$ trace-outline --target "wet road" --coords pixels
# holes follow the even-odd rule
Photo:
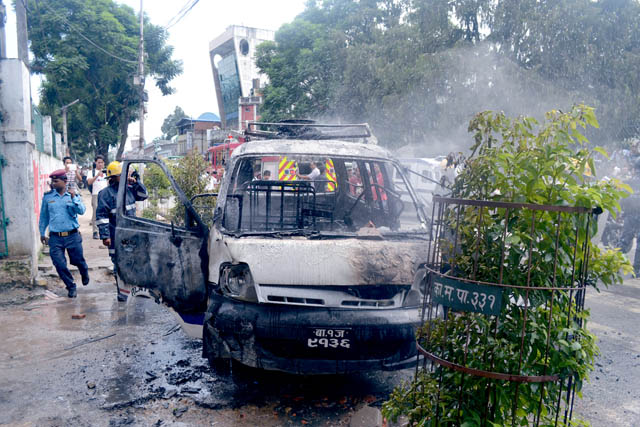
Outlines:
[[[90,426],[139,425],[259,425],[268,426],[291,425],[349,425],[354,413],[365,406],[379,406],[395,385],[411,376],[411,371],[341,376],[303,377],[255,370],[234,368],[232,372],[215,373],[209,369],[206,360],[201,358],[201,342],[187,339],[169,312],[149,299],[137,298],[130,304],[116,303],[113,285],[93,285],[79,290],[78,299],[72,300],[65,298],[43,299],[27,305],[4,307],[0,312],[0,340],[3,344],[0,350],[0,424],[49,426],[58,425]],[[74,314],[87,315],[82,319],[71,319]]]
[[[116,302],[113,285],[93,285],[79,290],[79,297],[73,301],[64,297],[38,300],[29,304],[1,307],[0,313],[0,425],[68,426],[170,425],[263,426],[298,425],[319,426],[347,425],[356,420],[364,407],[379,407],[396,384],[411,377],[412,371],[341,376],[304,377],[235,367],[233,372],[212,372],[200,356],[201,343],[186,338],[169,312],[149,299],[137,298],[129,305]],[[600,293],[589,291],[586,305],[592,310],[591,329],[598,337],[602,353],[591,376],[591,383],[585,386],[583,400],[576,403],[575,412],[596,426],[640,426],[640,343],[636,335],[640,320],[640,280],[628,280],[625,284]],[[84,319],[72,319],[73,314],[85,314]]]
[[[628,279],[623,286],[615,286],[598,293],[590,289],[587,291],[586,306],[592,313],[587,327],[597,336],[601,354],[597,357],[594,369],[590,376],[590,383],[583,387],[583,399],[576,402],[575,411],[595,427],[602,426],[631,427],[640,426],[640,279]]]

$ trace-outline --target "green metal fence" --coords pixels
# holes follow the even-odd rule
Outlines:
[[[43,121],[42,116],[38,109],[34,106],[33,108],[32,121],[34,129],[36,147],[39,152],[44,152],[44,142]]]
[[[0,228],[0,258],[8,257],[9,253],[8,249],[7,230],[7,226],[9,222],[5,215],[5,208],[3,191],[2,174],[2,169],[6,164],[5,158],[0,155],[0,216],[1,214],[0,221],[1,219]]]
[[[53,157],[57,157],[56,140],[56,134],[52,127],[52,155]]]

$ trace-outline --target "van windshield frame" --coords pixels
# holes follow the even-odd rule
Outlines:
[[[228,183],[222,215],[222,231],[236,235],[277,235],[288,234],[340,236],[353,235],[363,229],[375,229],[382,235],[409,235],[413,233],[425,233],[426,216],[400,166],[391,160],[340,156],[306,155],[271,155],[248,155],[237,159]]]

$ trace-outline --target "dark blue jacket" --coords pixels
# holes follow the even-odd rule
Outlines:
[[[119,183],[112,181],[109,186],[99,192],[98,197],[98,204],[96,212],[96,223],[98,227],[101,240],[111,238],[111,246],[113,249],[116,223],[116,206]],[[140,181],[133,184],[127,185],[126,190],[125,214],[129,216],[136,216],[135,206],[135,202],[147,199],[148,195],[145,187]]]

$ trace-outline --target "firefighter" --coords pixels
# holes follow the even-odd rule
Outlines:
[[[114,265],[114,271],[117,271],[117,267],[115,255],[115,238],[117,197],[122,168],[121,162],[113,161],[107,167],[107,177],[109,181],[109,185],[98,193],[98,205],[96,213],[96,222],[98,226],[100,238],[105,246],[109,249],[109,255]],[[125,215],[132,216],[136,216],[135,202],[145,200],[148,196],[147,191],[143,184],[139,181],[139,175],[134,171],[128,179],[126,188],[125,209]],[[118,293],[118,301],[126,301],[127,296],[120,292],[116,277],[116,285]]]

